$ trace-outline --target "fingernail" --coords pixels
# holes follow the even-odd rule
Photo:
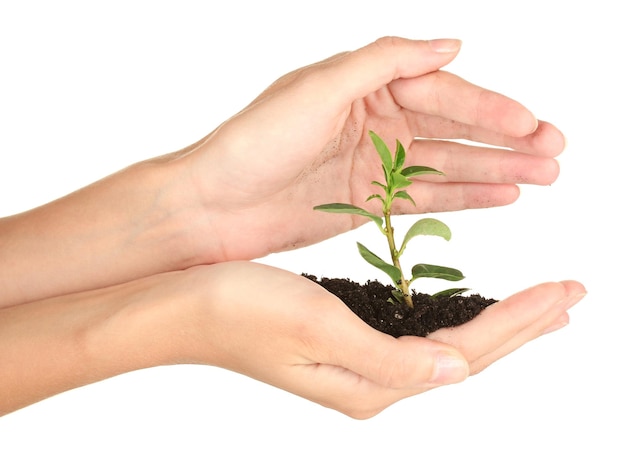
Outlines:
[[[467,361],[456,356],[446,353],[441,353],[437,356],[434,373],[430,382],[441,385],[456,383],[465,380],[469,375],[469,367]]]
[[[432,50],[438,53],[451,53],[455,52],[459,50],[461,46],[461,41],[457,39],[436,39],[428,41],[430,46]]]
[[[567,297],[557,303],[557,306],[561,307],[563,310],[567,310],[572,307],[584,298],[587,294],[588,293],[584,292]]]

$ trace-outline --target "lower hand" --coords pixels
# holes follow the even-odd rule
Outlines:
[[[234,262],[196,269],[195,273],[207,280],[193,318],[195,330],[188,349],[192,361],[215,365],[245,374],[356,418],[371,417],[397,401],[439,386],[462,381],[547,331],[563,326],[568,320],[567,309],[584,296],[584,288],[577,282],[544,283],[516,294],[487,308],[474,320],[456,328],[438,330],[426,338],[406,336],[396,339],[374,330],[358,318],[337,298],[306,278],[278,269],[254,263]]]
[[[244,262],[230,262],[153,276],[109,288],[62,296],[3,309],[0,315],[0,378],[3,382],[0,409],[1,415],[66,390],[134,370],[167,364],[192,363],[214,365],[245,374],[356,418],[371,417],[396,401],[442,385],[459,382],[545,332],[566,323],[568,309],[585,291],[577,282],[546,283],[522,292],[489,307],[473,321],[456,328],[438,330],[426,338],[405,336],[397,339],[373,329],[362,321],[337,298],[307,278],[260,264]]]

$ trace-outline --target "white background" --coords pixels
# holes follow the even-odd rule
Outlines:
[[[60,2],[0,1],[0,216],[17,213],[60,196],[141,159],[179,149],[200,138],[245,105],[281,74],[339,52],[356,48],[386,34],[417,38],[458,37],[465,41],[460,55],[447,69],[474,82],[520,100],[540,118],[554,122],[568,136],[568,148],[561,157],[561,177],[552,187],[524,187],[522,197],[514,206],[436,216],[449,224],[455,236],[450,243],[429,245],[423,255],[436,255],[438,262],[458,267],[469,277],[463,284],[498,299],[541,281],[575,278],[585,283],[590,295],[572,310],[569,327],[531,343],[463,384],[439,389],[399,403],[369,421],[355,421],[290,394],[218,368],[185,366],[149,369],[74,390],[0,418],[0,464],[223,464],[427,464],[432,465],[625,464],[624,303],[623,291],[624,233],[624,50],[623,19],[616,2],[498,1],[331,1],[301,2],[233,0],[220,2]],[[377,276],[377,270],[362,266],[353,245],[356,239],[366,242],[377,232],[366,227],[307,249],[262,260],[291,270],[363,280]]]

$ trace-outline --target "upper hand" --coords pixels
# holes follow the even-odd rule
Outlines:
[[[321,62],[295,71],[279,79],[244,110],[226,122],[191,150],[190,160],[200,197],[205,204],[213,246],[205,254],[205,262],[253,258],[318,242],[360,225],[364,219],[314,212],[312,206],[332,202],[346,202],[363,206],[364,201],[375,189],[369,182],[380,178],[380,163],[367,134],[370,129],[379,134],[392,149],[397,138],[407,149],[407,165],[426,165],[444,171],[446,177],[418,178],[409,190],[417,206],[401,201],[398,213],[444,211],[505,205],[514,201],[519,196],[518,183],[551,184],[558,175],[558,163],[553,159],[564,147],[564,137],[553,125],[539,121],[522,105],[504,96],[481,88],[439,69],[451,61],[458,53],[459,41],[414,41],[397,38],[384,38],[356,51],[335,56]],[[495,147],[479,147],[452,142],[448,139],[466,139]],[[202,231],[204,245],[207,232]]]

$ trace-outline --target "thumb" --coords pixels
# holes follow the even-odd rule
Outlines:
[[[304,354],[300,353],[298,360],[280,380],[274,380],[274,384],[313,401],[359,419],[369,418],[397,401],[421,393],[438,386],[460,382],[469,376],[469,365],[463,355],[452,346],[439,341],[413,336],[396,338],[373,329],[333,296],[333,300],[322,306],[315,306],[317,313],[307,313],[319,318],[309,320],[310,325],[304,326],[313,333],[300,333],[306,344]],[[319,312],[322,308],[332,313]]]
[[[325,76],[332,88],[340,91],[333,94],[351,101],[363,97],[379,89],[396,79],[417,77],[434,71],[449,63],[456,57],[461,46],[461,41],[456,39],[412,40],[395,37],[384,37],[353,52],[343,55],[334,61],[332,66],[327,68],[327,72]]]
[[[454,347],[434,340],[412,336],[406,336],[395,338],[379,332],[364,324],[364,328],[349,333],[342,342],[342,350],[334,353],[336,360],[331,363],[345,368],[383,387],[395,389],[427,389],[437,386],[461,382],[470,375],[469,364],[462,354]]]

